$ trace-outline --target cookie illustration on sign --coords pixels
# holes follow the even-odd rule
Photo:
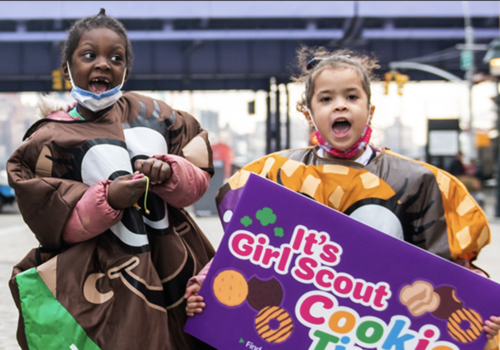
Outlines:
[[[278,306],[281,304],[283,297],[283,290],[281,284],[274,278],[267,281],[263,281],[258,279],[257,277],[253,277],[248,283],[248,288],[249,290],[247,298],[249,305],[253,308],[258,311],[262,310],[265,306]]]
[[[443,319],[448,319],[451,315],[453,313],[457,310],[463,308],[463,303],[456,297],[455,293],[455,289],[449,286],[442,286],[433,290],[440,296],[441,301],[437,309],[432,312],[434,316]]]
[[[423,281],[417,281],[410,285],[403,287],[400,293],[400,302],[405,305],[413,316],[420,316],[427,312],[431,312],[435,317],[447,320],[447,328],[448,332],[452,338],[461,343],[469,343],[477,339],[481,335],[483,321],[480,315],[475,311],[471,309],[463,307],[463,302],[457,298],[454,287],[448,286],[442,286],[435,288],[427,282]]]
[[[215,277],[213,284],[213,291],[218,301],[227,306],[237,306],[244,302],[248,294],[248,285],[244,276],[239,272],[232,270],[224,270]]]
[[[291,334],[293,330],[293,322],[290,315],[283,309],[277,306],[267,306],[260,311],[255,320],[256,329],[259,335],[266,341],[270,343],[279,343],[285,341]]]
[[[215,277],[213,283],[213,288],[214,294],[218,301],[224,305],[231,307],[239,306],[246,300],[249,306],[258,311],[255,321],[255,327],[258,335],[264,340],[270,343],[279,343],[284,341],[289,338],[293,330],[293,321],[289,313],[279,306],[283,300],[283,287],[277,279],[261,280],[257,277],[252,277],[248,283],[245,278],[241,273],[234,270],[224,270]]]
[[[479,337],[482,331],[482,327],[483,321],[479,314],[473,310],[467,308],[463,308],[457,310],[451,314],[448,320],[447,328],[450,335],[456,340],[462,343],[468,343],[473,341]]]
[[[408,307],[408,309],[413,316],[419,316],[425,313],[434,311],[438,307],[440,302],[440,298],[438,294],[434,292],[434,288],[430,283],[423,281],[417,281],[410,285],[406,286],[401,290],[400,295],[400,299],[401,303]]]

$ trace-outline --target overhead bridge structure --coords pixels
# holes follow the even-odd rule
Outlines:
[[[133,69],[124,88],[128,90],[201,90],[246,89],[271,91],[271,84],[288,83],[294,71],[295,51],[302,45],[336,48],[346,47],[366,53],[373,53],[380,61],[382,74],[389,69],[389,63],[395,61],[410,61],[432,65],[460,77],[465,75],[460,69],[460,51],[455,45],[465,43],[465,16],[470,17],[473,30],[472,36],[476,44],[486,44],[499,36],[499,2],[481,1],[435,1],[431,2],[409,1],[206,1],[2,1],[0,5],[0,92],[35,91],[47,92],[53,90],[52,72],[60,67],[60,47],[72,23],[77,19],[98,13],[103,6],[107,14],[121,20],[125,26],[132,42],[135,58]],[[268,152],[287,145],[280,140],[278,95],[276,113],[268,102]],[[439,77],[420,71],[412,71],[409,75],[416,80],[439,79]],[[475,51],[477,69],[486,71],[487,67],[480,62],[484,52]]]
[[[328,1],[296,1],[292,2],[270,1],[218,1],[170,2],[58,1],[34,2],[0,1],[0,91],[52,91],[51,71],[60,67],[60,45],[66,39],[67,31],[75,20],[84,16],[96,14],[102,6],[108,14],[121,20],[127,29],[134,48],[135,64],[125,88],[131,90],[168,90],[269,89],[270,78],[275,76],[277,83],[287,82],[293,72],[295,52],[300,45],[323,45],[331,47],[347,47],[365,52],[373,52],[380,60],[383,74],[391,61],[402,61],[440,52],[430,64],[461,77],[459,54],[454,45],[465,42],[463,1],[436,1],[425,3],[417,1]],[[499,36],[498,18],[499,6],[497,2],[481,1],[470,1],[470,10],[476,43],[488,43]],[[413,72],[412,79],[437,79],[425,73]]]

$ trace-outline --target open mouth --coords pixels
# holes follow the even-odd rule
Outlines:
[[[110,82],[108,79],[104,78],[95,78],[90,81],[89,85],[90,91],[95,92],[93,93],[99,94],[110,89]]]
[[[341,138],[341,137],[345,137],[347,135],[351,128],[351,124],[347,119],[343,118],[336,119],[332,127],[333,132],[335,136]]]

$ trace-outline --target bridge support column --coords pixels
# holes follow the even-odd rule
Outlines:
[[[280,111],[280,95],[278,87],[276,83],[276,80],[273,76],[270,80],[270,84],[267,99],[267,109],[266,132],[266,154],[277,152],[281,149],[281,134]]]

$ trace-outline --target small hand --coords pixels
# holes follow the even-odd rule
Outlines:
[[[195,313],[202,313],[206,305],[203,301],[204,301],[204,297],[197,295],[201,287],[198,283],[195,283],[190,286],[186,288],[186,292],[183,298],[187,299],[186,314],[190,317],[194,316]]]
[[[172,171],[170,166],[171,165],[167,163],[155,158],[151,158],[144,160],[142,159],[136,160],[135,165],[136,170],[145,175],[149,177],[151,185],[161,184],[166,181],[171,177]]]
[[[118,177],[110,183],[108,190],[108,202],[111,207],[115,209],[124,209],[133,206],[137,202],[141,195],[145,192],[147,184],[146,178],[142,178],[133,180],[134,175],[132,174]]]
[[[491,339],[497,335],[500,329],[500,317],[491,316],[490,319],[485,321],[485,325],[483,329],[486,333],[487,339]]]

